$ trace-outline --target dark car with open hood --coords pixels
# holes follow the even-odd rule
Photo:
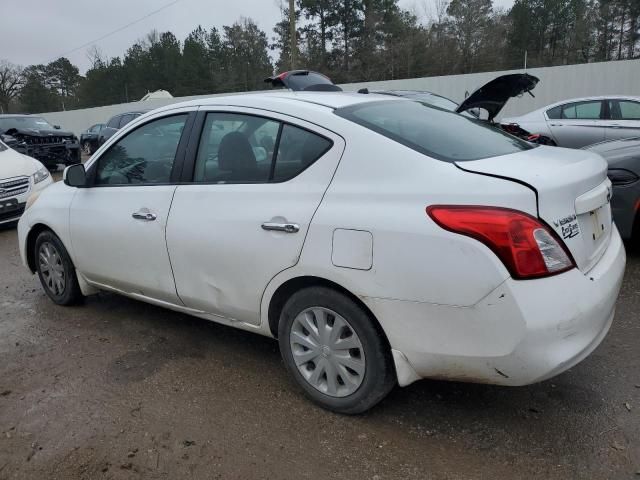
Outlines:
[[[71,132],[62,131],[59,126],[54,126],[41,117],[30,115],[0,115],[0,139],[8,146],[19,152],[37,159],[49,169],[55,169],[60,164],[68,165],[81,162],[80,147],[77,137]]]

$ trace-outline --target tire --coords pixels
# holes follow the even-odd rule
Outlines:
[[[324,408],[342,414],[360,414],[370,409],[382,400],[396,384],[396,379],[393,361],[386,341],[369,314],[346,295],[326,287],[309,287],[294,293],[284,305],[279,321],[278,332],[280,351],[287,369],[308,398]],[[337,340],[330,339],[332,331]],[[321,334],[323,324],[325,335]]]
[[[40,281],[45,292],[53,302],[59,305],[73,305],[78,303],[84,298],[81,292],[73,263],[60,239],[52,231],[46,230],[39,234],[36,239],[33,252],[37,271]]]

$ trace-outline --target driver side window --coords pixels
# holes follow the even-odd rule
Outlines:
[[[129,133],[113,145],[97,161],[94,185],[102,185],[161,184],[170,182],[171,174],[178,146],[187,117],[187,113],[158,119],[145,124]]]

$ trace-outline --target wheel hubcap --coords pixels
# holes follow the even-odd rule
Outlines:
[[[54,245],[48,242],[44,242],[39,249],[39,265],[43,280],[46,287],[50,292],[57,296],[61,295],[64,291],[66,283],[66,278],[65,271],[60,254]]]
[[[345,397],[355,392],[361,384],[364,378],[366,367],[364,351],[361,341],[353,328],[342,316],[331,310],[321,307],[311,307],[303,311],[294,319],[290,334],[290,347],[298,370],[309,384],[324,394],[335,397]]]

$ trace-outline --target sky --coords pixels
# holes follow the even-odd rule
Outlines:
[[[227,26],[243,16],[252,18],[271,40],[274,25],[280,18],[280,0],[110,0],[106,2],[87,0],[66,0],[62,2],[39,0],[37,9],[32,2],[12,2],[10,15],[3,21],[0,30],[0,59],[24,66],[32,64],[47,63],[64,55],[84,73],[90,64],[87,53],[91,45],[96,45],[105,57],[122,56],[129,46],[152,30],[164,31],[171,30],[181,42],[199,24],[206,28]],[[433,11],[434,0],[400,0],[401,7],[414,11],[423,21],[427,11]],[[494,7],[508,8],[513,4],[513,0],[494,0]]]

